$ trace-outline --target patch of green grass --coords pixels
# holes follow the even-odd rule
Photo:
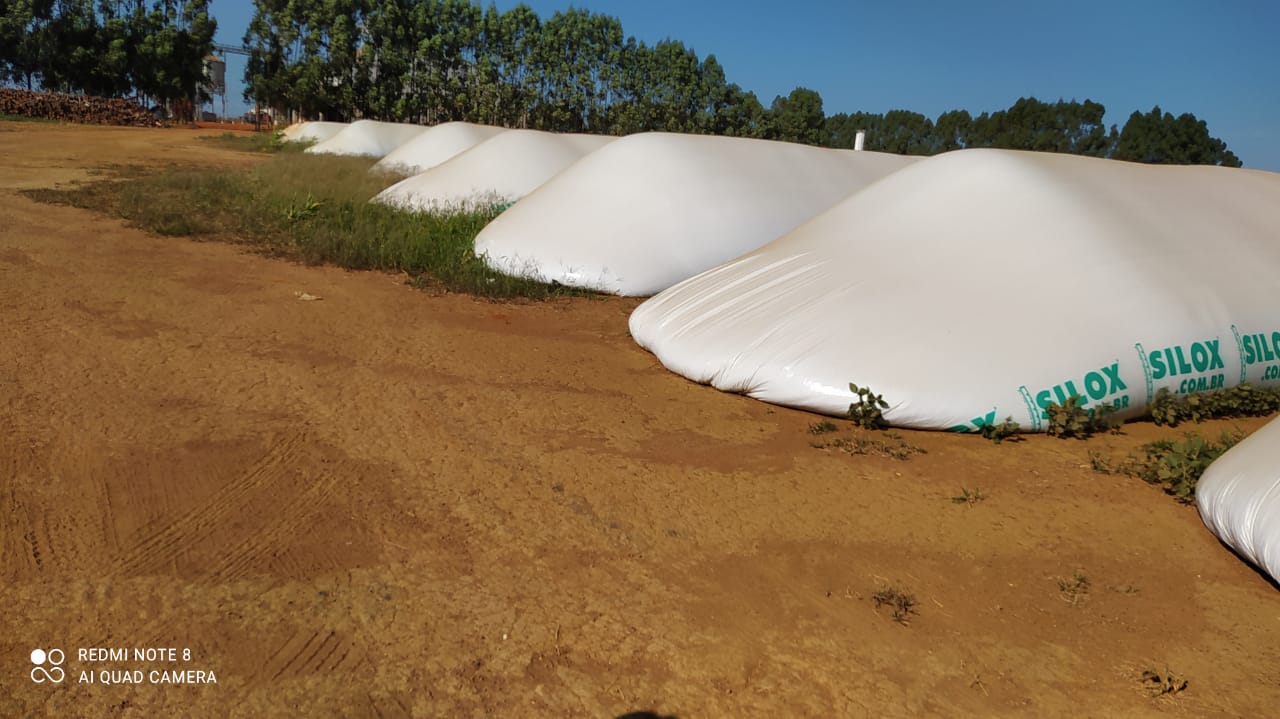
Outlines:
[[[68,188],[27,191],[27,195],[38,201],[76,206],[119,216],[134,226],[160,234],[241,244],[263,253],[312,264],[333,264],[349,269],[406,272],[412,284],[492,298],[544,298],[563,295],[591,295],[588,291],[496,273],[474,254],[474,237],[501,211],[497,208],[415,213],[367,202],[376,194],[402,177],[368,173],[372,159],[282,152],[250,168],[204,168],[176,167],[147,171],[120,170],[98,180]]]
[[[49,124],[58,124],[57,120],[46,118],[24,116],[20,115],[4,114],[0,113],[0,121],[15,122],[29,122]]]
[[[279,133],[265,132],[226,132],[220,135],[202,136],[201,140],[225,149],[256,153],[289,152],[301,152],[314,143],[306,142],[293,142],[285,141]]]

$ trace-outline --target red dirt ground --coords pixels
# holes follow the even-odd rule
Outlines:
[[[626,320],[636,301],[618,299],[499,304],[413,290],[391,275],[298,266],[219,245],[153,236],[82,210],[36,204],[17,190],[78,181],[106,162],[259,162],[197,139],[204,132],[0,122],[0,716],[121,717],[611,717],[642,709],[680,717],[1263,717],[1280,707],[1280,592],[1211,537],[1194,512],[1137,480],[1091,472],[1089,449],[1121,455],[1145,441],[1182,432],[1130,424],[1124,434],[1080,442],[1040,437],[996,446],[975,436],[902,432],[928,453],[903,461],[813,448],[808,426],[818,418],[694,385],[668,372],[629,339]],[[173,647],[177,661],[88,661],[80,648]],[[63,683],[33,683],[30,653],[35,647],[65,651]],[[871,595],[891,585],[915,595],[919,610],[903,627]],[[1172,671],[1190,682],[1179,694],[1151,698],[1140,680],[1147,668]],[[149,670],[213,670],[216,685],[149,684]],[[86,677],[142,669],[145,683],[105,686]],[[1058,584],[1078,571],[1090,584],[1073,602]],[[970,506],[949,501],[964,488],[981,490],[987,499]],[[1254,419],[1199,428],[1259,427]]]

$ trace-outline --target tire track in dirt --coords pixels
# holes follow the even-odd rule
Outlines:
[[[278,647],[256,675],[267,678],[271,682],[308,675],[331,675],[341,671],[348,674],[365,661],[365,650],[348,636],[335,630],[315,631],[299,630]]]
[[[193,507],[174,521],[166,523],[149,533],[136,543],[107,570],[107,578],[113,578],[140,573],[172,560],[190,542],[208,536],[226,519],[244,507],[251,498],[279,480],[299,454],[303,443],[301,434],[294,433],[271,445],[267,452],[246,472],[217,491],[208,502]]]
[[[279,510],[273,511],[271,520],[264,529],[249,532],[241,542],[221,555],[217,563],[202,577],[201,581],[217,584],[235,581],[247,574],[252,567],[263,565],[262,559],[278,553],[298,537],[306,535],[305,526],[311,526],[317,513],[331,497],[339,476],[345,476],[346,466],[341,465],[331,468],[312,480],[300,493],[288,499]]]

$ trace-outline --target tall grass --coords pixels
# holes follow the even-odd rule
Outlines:
[[[369,173],[371,159],[285,152],[249,168],[168,168],[144,173],[133,167],[113,171],[111,178],[64,189],[33,190],[26,193],[38,201],[72,205],[114,214],[139,227],[159,234],[243,244],[263,253],[313,264],[327,263],[358,270],[400,271],[409,274],[414,284],[496,298],[522,297],[540,299],[564,294],[584,295],[590,292],[511,276],[494,271],[474,255],[474,240],[479,231],[500,212],[499,208],[417,213],[369,203],[369,199],[401,177]]]

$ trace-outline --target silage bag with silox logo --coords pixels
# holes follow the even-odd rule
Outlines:
[[[946,153],[896,171],[778,239],[752,252],[669,288],[638,307],[630,321],[632,336],[670,369],[695,381],[787,406],[842,416],[856,399],[848,383],[870,388],[890,403],[884,417],[895,426],[968,431],[1011,417],[1027,432],[1046,429],[1046,407],[1079,394],[1088,408],[1109,403],[1124,417],[1139,416],[1161,388],[1183,394],[1231,387],[1246,382],[1259,386],[1280,386],[1280,174],[1218,167],[1153,166],[1066,155],[977,149]]]

